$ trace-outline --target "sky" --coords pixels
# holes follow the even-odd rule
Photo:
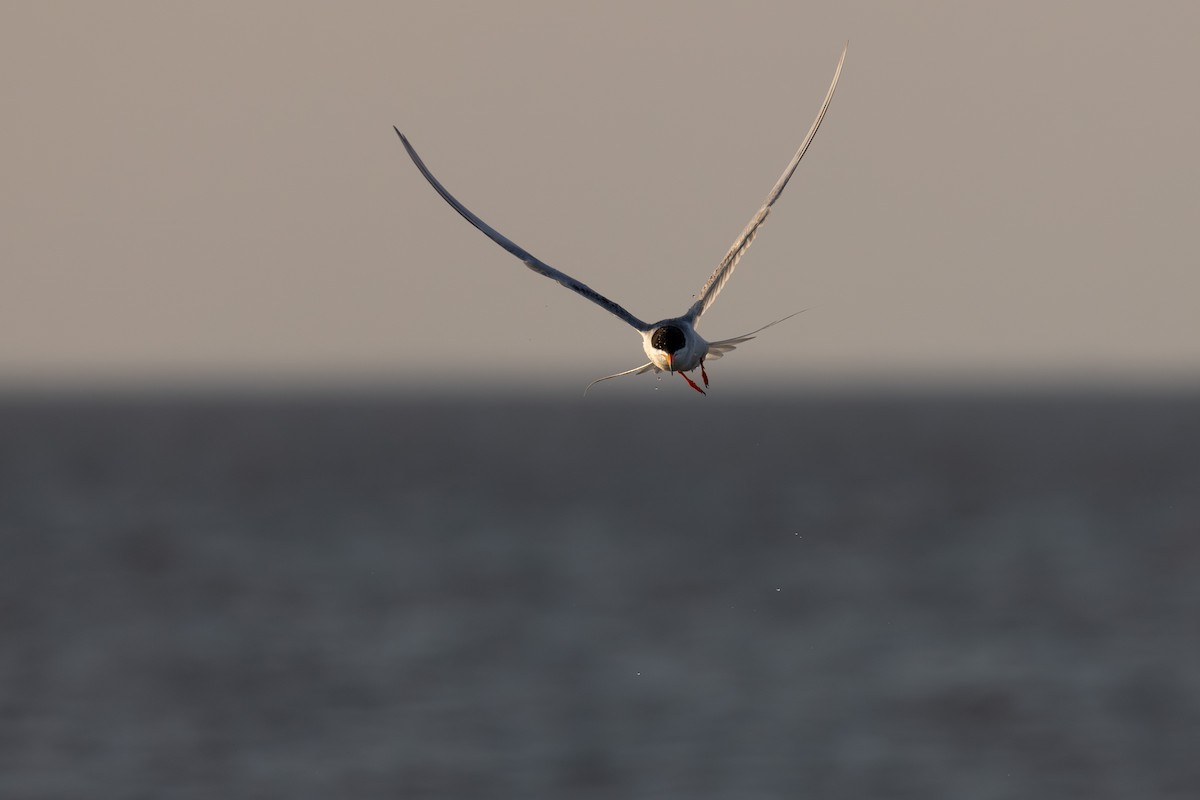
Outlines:
[[[456,215],[419,176],[391,128],[399,125],[450,192],[514,241],[648,320],[681,314],[765,196],[810,126],[846,40],[850,50],[833,105],[800,168],[700,329],[709,338],[729,338],[805,308],[714,366],[709,375],[736,392],[760,385],[1101,383],[1124,386],[1200,382],[1200,268],[1196,228],[1200,215],[1199,4],[1160,2],[867,3],[513,2],[300,3],[6,2],[0,9],[0,94],[6,112],[0,165],[0,387],[251,384],[532,387],[575,393],[593,378],[644,363],[639,334],[603,311],[524,267]],[[618,393],[645,390],[644,376],[602,385]]]

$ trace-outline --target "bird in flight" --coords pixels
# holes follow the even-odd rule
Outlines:
[[[545,263],[491,227],[450,194],[428,169],[404,134],[394,128],[412,161],[430,184],[453,209],[497,244],[525,263],[529,269],[552,279],[601,307],[630,325],[642,335],[644,351],[650,362],[635,368],[603,377],[589,384],[585,392],[598,382],[627,375],[641,374],[651,370],[680,374],[690,387],[703,395],[707,392],[686,374],[699,368],[704,388],[710,385],[704,362],[717,359],[762,331],[795,315],[790,315],[747,334],[718,341],[707,341],[699,335],[696,329],[700,317],[714,302],[790,179],[813,139],[829,107],[839,79],[848,47],[848,42],[841,54],[831,83],[816,118],[799,148],[761,206],[702,287],[696,300],[683,315],[650,323],[640,320],[620,305],[597,292],[585,284]]]

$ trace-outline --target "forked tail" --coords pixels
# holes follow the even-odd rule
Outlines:
[[[752,339],[764,330],[802,313],[803,309],[778,320],[772,322],[746,334],[723,340],[708,343],[708,354],[704,357],[708,360],[716,360],[736,348],[736,346]],[[651,362],[632,369],[599,378],[589,383],[584,392],[585,397],[591,387],[600,382],[623,376],[641,374],[651,370],[657,372],[661,371]],[[697,387],[684,374],[680,373],[698,392],[705,393]]]
[[[706,356],[706,360],[717,360],[727,353],[735,349],[737,345],[741,344],[754,338],[763,331],[797,315],[806,309],[802,309],[778,320],[772,322],[746,334],[731,338],[708,343],[709,350]]]
[[[591,387],[600,382],[623,376],[641,374],[652,369],[659,371],[652,362],[641,366],[628,370],[603,377],[597,379],[588,384],[583,393],[586,396]]]

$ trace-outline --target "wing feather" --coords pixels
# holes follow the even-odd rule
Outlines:
[[[403,133],[394,127],[410,157],[424,177],[445,201],[470,223],[507,251],[525,263],[527,267],[537,273],[552,279],[621,319],[639,331],[648,330],[650,326],[634,316],[620,305],[597,292],[585,284],[546,264],[497,231],[468,209],[444,188],[429,170]]]
[[[693,323],[712,305],[742,256],[752,242],[760,227],[766,219],[773,205],[785,188],[814,137],[829,107],[838,82],[848,47],[848,41],[843,50],[830,86],[815,120],[795,155],[774,186],[762,206],[754,216],[701,289],[698,298],[684,316]]]

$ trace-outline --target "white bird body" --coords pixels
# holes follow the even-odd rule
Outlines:
[[[712,305],[790,179],[816,133],[830,104],[839,79],[849,43],[841,53],[830,87],[817,116],[804,140],[762,205],[701,289],[696,300],[684,315],[649,324],[637,318],[621,306],[579,281],[541,261],[487,224],[450,194],[427,168],[403,133],[395,129],[411,159],[425,178],[450,206],[492,240],[525,263],[532,270],[554,280],[603,308],[635,328],[643,337],[643,349],[650,362],[633,369],[599,378],[586,387],[608,379],[651,371],[677,372],[698,392],[706,394],[686,373],[699,368],[705,388],[709,383],[704,366],[705,362],[715,360],[762,331],[795,315],[790,315],[747,334],[709,343],[696,330],[700,316]]]
[[[690,321],[683,317],[657,322],[649,331],[642,332],[644,351],[657,370],[670,372],[674,371],[685,372],[691,371],[699,367],[709,350],[709,343],[701,337]],[[672,352],[670,341],[676,330],[681,343]]]

